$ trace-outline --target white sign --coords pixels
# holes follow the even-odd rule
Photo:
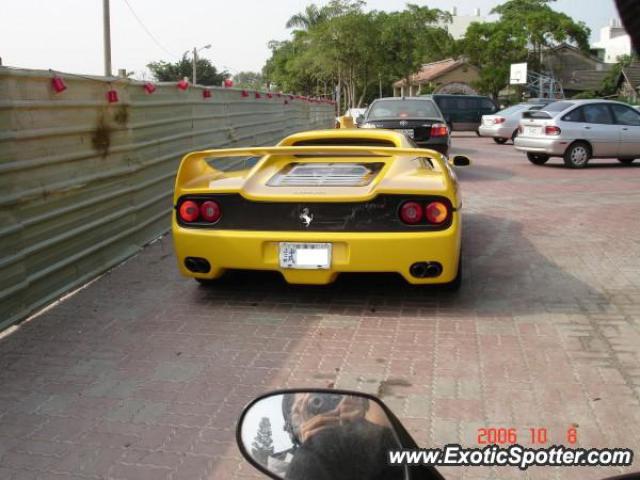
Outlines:
[[[517,64],[511,64],[510,75],[510,85],[527,84],[527,63],[521,63]]]

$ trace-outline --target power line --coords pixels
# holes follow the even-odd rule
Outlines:
[[[170,56],[174,58],[177,56],[164,47],[156,38],[145,25],[136,13],[130,4],[128,0],[124,0],[124,2],[127,6],[137,21],[147,34],[158,47]]]

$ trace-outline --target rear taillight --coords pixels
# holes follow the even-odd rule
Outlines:
[[[199,217],[200,211],[200,207],[196,202],[191,200],[187,200],[182,203],[179,208],[179,215],[181,220],[187,223],[191,223],[197,221]]]
[[[560,135],[561,131],[561,130],[559,127],[555,126],[546,126],[545,129],[545,134],[548,135],[552,136],[556,136]]]
[[[431,126],[431,132],[430,136],[433,137],[443,137],[447,136],[449,132],[448,127],[446,124],[442,124],[436,123]]]
[[[494,123],[497,124],[501,124],[505,123],[506,119],[502,117],[497,117],[494,119]]]
[[[205,223],[215,223],[221,218],[222,214],[221,208],[217,202],[212,200],[189,199],[190,200],[183,200],[178,209],[178,215],[180,220],[184,223],[204,222]]]
[[[418,223],[422,220],[423,216],[423,212],[422,208],[420,204],[416,202],[406,202],[401,206],[400,211],[400,217],[403,222],[410,225],[414,225]]]
[[[200,212],[203,220],[207,222],[212,223],[216,222],[220,219],[221,215],[221,211],[219,206],[217,202],[213,201],[204,201],[200,207]]]
[[[428,204],[425,209],[425,215],[428,222],[434,224],[442,224],[448,218],[449,212],[447,207],[444,203],[436,201]]]
[[[450,217],[450,209],[446,202],[438,201],[433,201],[425,204],[414,201],[406,201],[401,207],[399,211],[399,215],[402,222],[409,225],[425,224],[440,225],[446,222]]]

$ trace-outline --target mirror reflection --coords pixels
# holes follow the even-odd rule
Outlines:
[[[261,466],[279,478],[290,480],[340,479],[385,480],[401,480],[405,478],[403,467],[387,465],[387,451],[401,447],[387,415],[379,405],[365,397],[324,392],[276,394],[259,400],[247,411],[241,426],[241,438],[245,451]]]

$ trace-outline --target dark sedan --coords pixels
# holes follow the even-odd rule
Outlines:
[[[449,129],[443,116],[437,105],[431,97],[389,97],[375,100],[370,106],[363,117],[358,122],[360,128],[381,128],[394,130],[403,133],[419,147],[432,149],[448,156],[450,141]]]

